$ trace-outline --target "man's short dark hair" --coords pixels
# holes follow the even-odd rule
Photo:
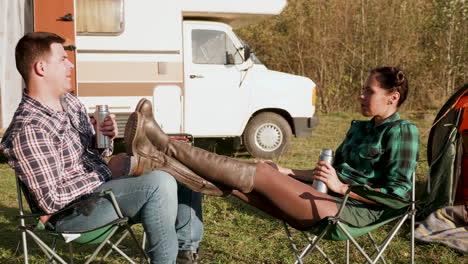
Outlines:
[[[28,83],[30,74],[34,63],[44,56],[49,54],[50,50],[50,45],[54,43],[58,43],[62,44],[66,41],[63,38],[53,33],[45,32],[32,32],[28,33],[20,39],[16,47],[15,52],[16,66],[19,72],[22,76],[26,83]]]

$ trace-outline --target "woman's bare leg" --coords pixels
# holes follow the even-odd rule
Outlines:
[[[299,229],[306,229],[325,217],[335,215],[338,211],[335,200],[329,195],[318,192],[310,186],[278,172],[270,166],[264,163],[258,163],[256,170],[254,184],[254,192],[262,196],[271,203],[268,207],[271,212],[267,211],[266,212],[276,217],[286,221],[293,226]],[[257,195],[251,195],[249,203],[265,211],[263,204],[266,201],[255,201]]]

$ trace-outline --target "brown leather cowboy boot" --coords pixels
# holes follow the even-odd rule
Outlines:
[[[151,103],[147,99],[142,99],[137,106],[136,110],[140,115],[133,115],[129,118],[129,122],[136,125],[128,127],[134,131],[125,137],[126,142],[136,142],[140,140],[136,134],[145,134],[147,139],[152,143],[152,147],[154,147],[171,157],[173,157],[202,177],[209,181],[216,183],[247,193],[253,189],[253,184],[256,168],[256,163],[243,162],[224,156],[209,152],[199,148],[188,145],[179,141],[170,139],[162,130],[153,118]]]
[[[174,140],[170,140],[166,152],[167,155],[175,158],[201,176],[214,183],[218,183],[240,191],[244,193],[248,193],[252,191],[257,164],[253,162],[244,162],[220,155],[195,147]]]
[[[219,196],[224,196],[229,194],[231,190],[219,188],[201,177],[175,159],[168,156],[156,149],[147,138],[144,133],[144,129],[132,129],[135,127],[141,127],[141,124],[134,123],[134,120],[138,122],[143,120],[142,118],[132,117],[141,115],[139,112],[133,112],[127,123],[124,137],[126,145],[127,153],[132,156],[130,164],[130,175],[138,176],[145,173],[155,170],[162,170],[167,172],[176,178],[176,180],[183,184],[193,191],[200,192],[208,195]],[[128,141],[129,137],[133,139],[132,141]]]
[[[153,111],[151,102],[144,98],[139,101],[136,107],[135,112],[141,113],[144,119],[142,124],[146,133],[147,137],[151,140],[151,138],[157,137],[159,139],[155,142],[153,142],[154,146],[159,150],[165,152],[170,139],[170,137],[166,135],[157,123],[153,115]]]
[[[195,252],[191,250],[179,250],[178,253],[176,261],[176,264],[199,264],[203,256],[203,251],[200,249],[199,249]]]

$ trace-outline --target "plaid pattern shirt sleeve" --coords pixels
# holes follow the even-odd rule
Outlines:
[[[417,127],[413,124],[408,122],[409,123],[403,123],[389,130],[388,135],[387,160],[386,165],[383,169],[387,172],[386,183],[385,187],[381,188],[381,191],[385,193],[394,194],[398,196],[407,198],[412,185],[412,177],[417,165],[419,149],[419,135]]]
[[[39,206],[47,213],[51,213],[60,209],[84,194],[90,193],[102,183],[98,179],[90,177],[83,181],[82,177],[74,180],[65,181],[63,177],[64,171],[62,164],[62,159],[60,151],[56,148],[56,143],[50,134],[36,127],[30,126],[26,126],[17,136],[13,141],[12,153],[16,160],[16,172],[21,181],[23,181],[30,191],[35,197]]]

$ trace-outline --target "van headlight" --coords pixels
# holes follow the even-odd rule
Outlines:
[[[316,85],[313,89],[312,98],[312,106],[315,106],[316,104],[317,97],[316,94]]]

